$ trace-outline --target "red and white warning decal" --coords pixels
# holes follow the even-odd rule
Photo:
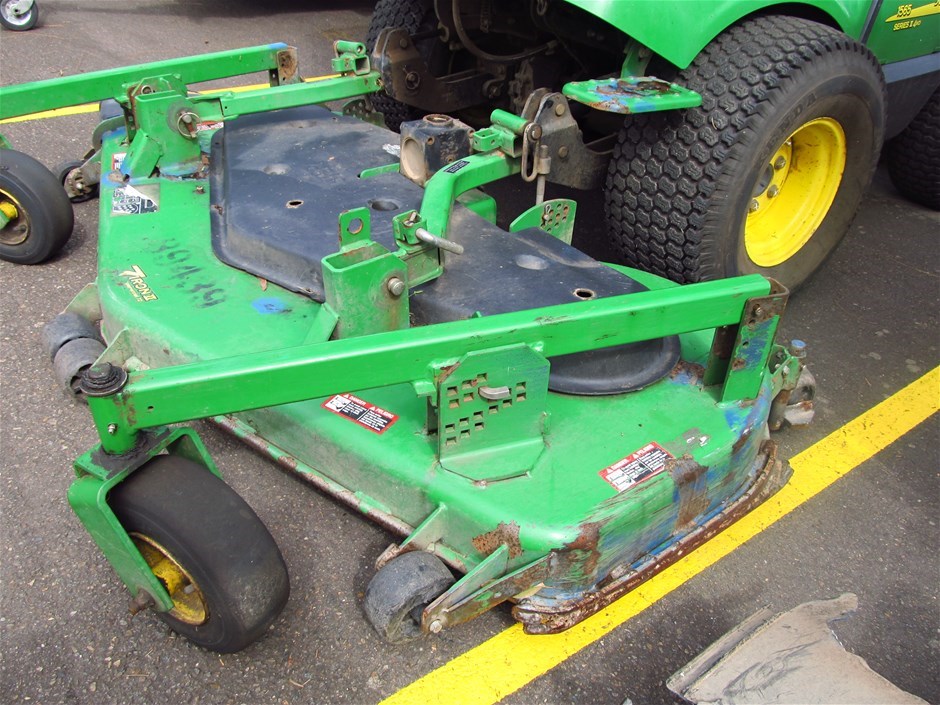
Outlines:
[[[345,393],[332,396],[322,404],[323,408],[345,417],[374,432],[380,434],[397,421],[399,417],[392,413],[363,400],[351,394]]]
[[[600,476],[619,492],[623,491],[662,471],[669,460],[675,457],[655,442],[651,442],[617,462],[600,471]]]

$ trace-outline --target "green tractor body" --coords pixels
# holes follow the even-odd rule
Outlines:
[[[685,283],[750,272],[773,276],[795,290],[821,266],[848,228],[887,139],[893,178],[905,195],[931,208],[940,208],[940,175],[934,167],[940,128],[932,125],[940,96],[940,7],[933,1],[904,4],[858,1],[775,2],[764,0],[665,1],[508,0],[497,7],[479,0],[378,0],[369,38],[388,96],[373,99],[391,128],[426,112],[457,112],[471,123],[494,106],[522,114],[535,89],[559,90],[579,105],[572,109],[590,156],[555,151],[547,180],[567,187],[604,189],[609,241],[624,263]]]

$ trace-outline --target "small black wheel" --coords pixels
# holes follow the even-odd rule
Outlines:
[[[57,315],[43,327],[41,337],[44,350],[52,362],[61,348],[67,343],[80,338],[89,338],[103,342],[96,325],[87,319],[75,313],[68,312]]]
[[[934,210],[940,210],[940,88],[931,96],[912,122],[896,137],[888,142],[886,146],[888,168],[892,181],[897,189],[906,197],[911,200]]]
[[[223,654],[243,649],[261,636],[284,608],[290,591],[287,570],[279,549],[264,524],[236,492],[201,465],[179,456],[165,455],[154,458],[113,489],[108,497],[110,506],[172,598],[175,607],[168,612],[156,612],[162,621],[197,645]]]
[[[34,28],[38,22],[39,12],[38,5],[34,2],[26,12],[20,11],[21,0],[0,0],[0,25],[7,29],[14,31],[25,31]]]
[[[73,225],[73,214],[70,202],[57,177],[39,162],[27,155],[11,149],[0,149],[0,211],[3,224],[0,230],[0,259],[21,264],[39,264],[60,251],[72,233]]]
[[[423,551],[413,551],[401,555],[386,563],[373,577],[366,590],[364,608],[367,618],[378,633],[390,643],[398,643],[414,639],[422,635],[421,626],[421,615],[425,607],[447,590],[455,582],[452,574],[437,556]]]
[[[93,365],[105,350],[105,346],[97,339],[86,337],[79,337],[66,342],[58,349],[53,358],[53,365],[55,377],[60,386],[79,402],[88,402],[81,388],[81,384],[84,373]]]
[[[784,16],[765,16],[746,20],[722,33],[674,80],[702,94],[702,107],[630,117],[621,132],[609,170],[606,191],[606,208],[611,239],[627,264],[685,283],[755,272],[773,277],[795,290],[822,264],[848,230],[877,162],[884,131],[884,81],[876,58],[863,46],[842,33],[812,21]]]
[[[59,165],[56,169],[56,174],[72,204],[88,201],[96,197],[99,191],[99,184],[87,184],[80,171],[76,171],[84,164],[81,160],[73,160]]]
[[[372,52],[379,34],[385,28],[404,28],[410,35],[436,28],[437,21],[432,2],[428,0],[378,0],[375,6],[365,42],[368,52]],[[419,119],[426,113],[418,109],[403,103],[391,97],[384,92],[372,94],[371,98],[374,108],[382,113],[387,127],[399,133],[401,122]],[[437,41],[432,39],[418,42],[416,46],[427,61],[432,50],[429,42]]]

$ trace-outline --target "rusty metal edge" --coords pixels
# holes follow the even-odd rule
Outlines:
[[[554,607],[544,606],[527,606],[523,603],[515,605],[512,610],[514,618],[522,623],[527,634],[551,634],[564,631],[611,604],[624,595],[660,572],[722,531],[771,496],[783,486],[789,478],[789,467],[777,459],[777,447],[774,441],[768,440],[761,444],[759,457],[767,457],[753,484],[736,502],[696,530],[674,544],[643,568],[628,572],[599,589],[578,600],[567,601]]]
[[[235,417],[227,415],[208,418],[215,425],[246,444],[257,452],[273,460],[279,465],[297,475],[323,493],[337,500],[356,512],[367,517],[383,528],[397,535],[407,537],[414,532],[415,528],[391,514],[370,506],[364,506],[354,492],[327,477],[274,444],[261,437],[248,425]],[[460,572],[466,572],[466,566],[449,553],[428,549],[452,568]]]

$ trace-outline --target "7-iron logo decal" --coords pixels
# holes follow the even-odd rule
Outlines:
[[[145,281],[147,275],[138,265],[134,265],[131,269],[120,272],[118,276],[127,278],[124,284],[139,303],[157,300],[158,296],[153,291],[149,285]]]

